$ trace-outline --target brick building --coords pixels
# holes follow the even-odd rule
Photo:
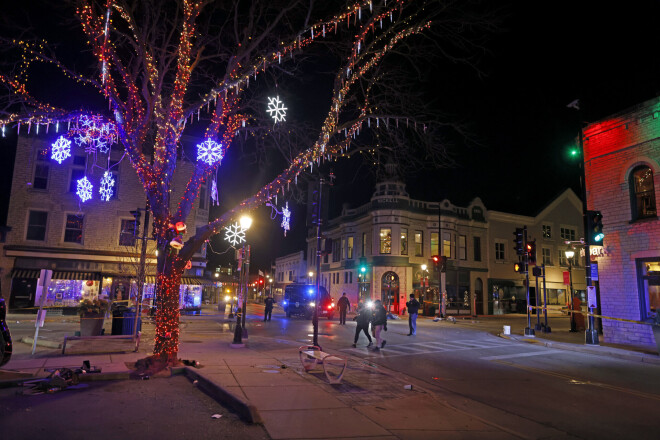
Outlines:
[[[576,241],[583,237],[581,200],[569,189],[563,192],[532,217],[488,210],[478,197],[465,206],[457,206],[448,200],[429,202],[410,198],[403,182],[393,176],[376,185],[375,191],[369,202],[355,208],[344,207],[340,216],[330,220],[324,230],[325,251],[321,263],[321,282],[335,300],[345,292],[352,304],[369,298],[382,300],[393,313],[401,313],[410,294],[414,294],[424,303],[427,314],[438,310],[441,291],[447,293],[447,314],[469,314],[525,313],[526,291],[523,276],[512,269],[519,257],[513,249],[513,233],[517,227],[527,226],[529,238],[537,242],[537,263],[546,265],[548,304],[563,306],[568,301],[567,287],[563,282],[563,273],[569,269],[564,253],[567,248],[566,240]],[[573,261],[574,290],[583,298],[585,290],[584,265],[578,254]],[[307,239],[307,267],[316,268],[316,230],[311,229]],[[436,273],[432,259],[434,255],[446,257],[445,273]],[[530,273],[530,284],[534,298],[535,279]]]
[[[135,219],[130,212],[145,207],[145,195],[136,173],[122,151],[112,149],[109,154],[87,155],[81,146],[71,143],[71,156],[59,163],[51,158],[50,146],[58,136],[53,132],[49,135],[21,135],[18,139],[7,222],[12,231],[7,233],[0,258],[0,278],[3,294],[12,309],[35,307],[38,277],[41,269],[54,270],[45,305],[57,307],[75,307],[80,299],[100,297],[115,299],[120,292],[124,299],[135,297],[139,242],[135,237]],[[202,278],[206,261],[203,249],[194,259],[182,282],[182,303],[189,305],[200,303],[203,285],[211,284]],[[195,233],[195,227],[207,223],[209,202],[206,192],[202,189],[200,199],[188,218],[188,233]],[[155,247],[149,239],[145,293],[146,298],[153,294],[155,267]],[[115,182],[114,193],[108,202],[99,197],[99,183],[109,164]],[[77,181],[84,175],[92,182],[94,189],[91,199],[83,203],[76,194]],[[183,191],[187,177],[192,170],[193,164],[181,161],[174,176],[177,190]],[[144,213],[141,213],[142,225],[137,234],[141,236],[144,226]],[[172,202],[176,203],[177,195],[172,194]]]
[[[660,98],[655,98],[588,125],[583,131],[584,164],[586,177],[588,210],[601,210],[605,235],[604,247],[596,247],[592,252],[592,260],[597,261],[601,309],[604,316],[640,321],[651,321],[652,309],[660,307],[660,223],[657,216],[656,200],[660,187],[660,180],[656,177],[660,170]],[[626,344],[649,345],[654,343],[652,328],[647,325],[603,319],[603,335],[606,342]]]

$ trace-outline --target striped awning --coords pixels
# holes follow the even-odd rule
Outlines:
[[[16,269],[16,268],[12,270],[11,274],[11,278],[39,278],[40,274],[40,270],[36,269]]]
[[[52,279],[77,280],[92,280],[101,281],[101,274],[96,272],[85,272],[63,271],[54,271],[53,274]]]

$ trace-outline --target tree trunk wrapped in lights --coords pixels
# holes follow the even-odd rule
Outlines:
[[[335,2],[314,2],[283,0],[258,0],[217,5],[201,0],[140,0],[79,0],[74,13],[80,22],[93,58],[93,66],[78,71],[59,59],[57,51],[38,39],[22,39],[26,25],[11,36],[0,36],[7,60],[19,54],[21,63],[0,63],[0,84],[7,92],[0,97],[0,126],[4,128],[76,126],[80,117],[92,113],[113,124],[113,131],[141,181],[153,217],[159,255],[156,282],[156,334],[154,355],[170,361],[177,359],[179,336],[179,286],[186,265],[205,242],[239,214],[272,202],[296,185],[298,176],[326,162],[358,154],[375,163],[382,153],[400,164],[409,159],[415,166],[447,164],[445,145],[424,134],[434,118],[430,112],[421,117],[423,104],[408,99],[420,91],[399,68],[404,62],[384,67],[384,59],[395,47],[404,48],[396,56],[417,62],[430,52],[423,52],[424,43],[441,44],[434,37],[443,36],[443,56],[450,53],[449,49],[479,49],[479,41],[466,38],[464,30],[488,30],[493,25],[487,13],[466,13],[466,3],[455,0],[350,0],[337,12]],[[184,241],[175,242],[176,224],[187,221],[202,185],[222,170],[222,159],[235,143],[247,144],[250,140],[236,141],[239,133],[261,140],[277,132],[265,112],[265,97],[258,93],[271,82],[257,80],[266,74],[276,79],[284,73],[296,73],[296,56],[317,41],[334,48],[334,54],[344,54],[336,75],[326,118],[312,137],[301,135],[302,130],[289,130],[290,144],[298,147],[286,151],[278,139],[265,144],[285,154],[290,164],[253,195],[207,224]],[[31,94],[28,73],[43,63],[59,69],[67,79],[78,82],[87,94],[91,89],[107,101],[107,106],[82,110],[86,102],[51,103]],[[175,208],[171,206],[172,177],[177,170],[177,159],[182,153],[181,138],[187,125],[207,124],[197,146],[195,167]],[[393,123],[408,135],[386,135]],[[434,36],[406,45],[405,41],[422,34]],[[374,134],[362,139],[360,133],[369,130]],[[281,113],[274,122],[282,125]]]

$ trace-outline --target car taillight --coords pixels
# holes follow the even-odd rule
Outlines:
[[[328,308],[328,310],[331,310],[333,307],[333,305],[329,305]]]

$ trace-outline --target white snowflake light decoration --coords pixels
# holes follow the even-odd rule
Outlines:
[[[281,226],[284,230],[284,236],[286,236],[286,232],[290,230],[290,222],[291,212],[288,208],[288,201],[282,211],[282,217],[283,215]]]
[[[93,187],[90,181],[85,176],[77,181],[77,189],[76,193],[83,203],[90,199],[91,199],[93,191]]]
[[[106,170],[100,184],[99,192],[103,201],[109,201],[112,197],[114,193],[114,189],[115,181],[111,175],[113,174]]]
[[[83,115],[78,118],[77,128],[75,130],[77,135],[76,142],[79,145],[83,145],[88,154],[94,153],[98,150],[102,153],[108,153],[111,145],[117,142],[117,133],[116,126],[112,123],[104,123],[100,116],[93,115],[91,116]]]
[[[235,246],[246,241],[245,232],[246,230],[240,226],[240,225],[237,221],[229,226],[224,228],[225,230],[225,240],[234,246]]]
[[[197,161],[201,160],[209,165],[213,165],[217,162],[221,161],[223,157],[222,150],[222,145],[217,143],[211,139],[207,139],[201,143],[197,145]]]
[[[63,136],[60,136],[56,141],[56,142],[52,144],[51,159],[56,160],[60,165],[66,158],[71,157],[70,149],[72,143]]]
[[[268,98],[269,101],[267,110],[270,115],[274,120],[275,123],[282,121],[285,121],[286,112],[287,108],[283,106],[283,102],[279,98],[279,96],[273,98]]]
[[[214,205],[219,205],[219,199],[217,185],[215,177],[212,181],[211,190],[211,198],[213,202]]]

